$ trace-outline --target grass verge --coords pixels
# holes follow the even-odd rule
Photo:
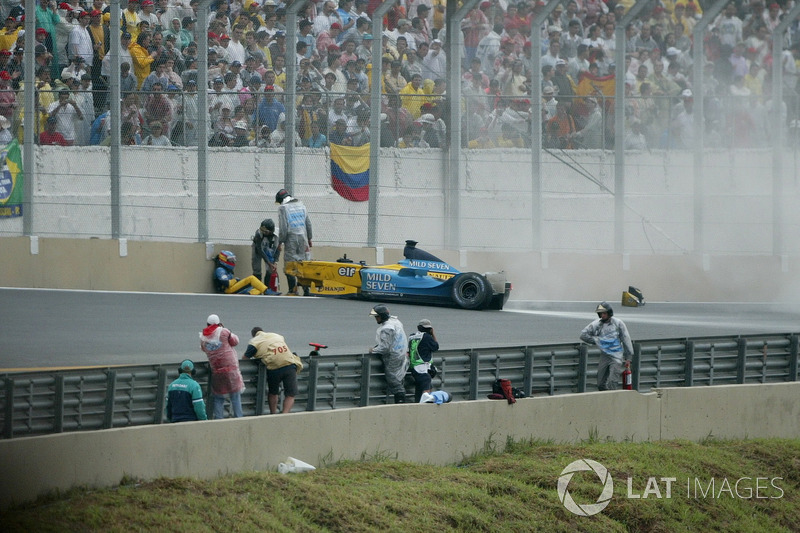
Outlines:
[[[339,462],[299,476],[257,471],[208,481],[189,479],[160,479],[146,483],[126,478],[118,488],[99,490],[78,489],[0,512],[3,531],[349,531],[539,531],[572,532],[645,531],[658,532],[705,531],[747,532],[800,531],[800,440],[708,441],[700,443],[673,441],[646,443],[612,443],[591,441],[570,445],[536,442],[509,442],[500,454],[494,445],[454,466],[434,466],[392,461],[384,457]],[[584,457],[605,465],[614,482],[613,496],[605,509],[592,517],[578,516],[568,511],[558,497],[558,479],[567,465]],[[569,494],[578,505],[595,503],[604,485],[593,471],[576,472],[568,484]]]

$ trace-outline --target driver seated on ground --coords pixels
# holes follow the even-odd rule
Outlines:
[[[251,275],[243,279],[236,278],[234,274],[234,270],[236,263],[236,257],[231,251],[221,251],[215,259],[216,267],[213,274],[213,281],[216,292],[231,294],[245,294],[260,295],[266,293],[267,289],[266,285],[253,275]]]

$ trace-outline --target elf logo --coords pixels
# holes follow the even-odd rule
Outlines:
[[[340,267],[338,270],[338,275],[344,277],[353,277],[355,274],[357,270],[355,267]]]

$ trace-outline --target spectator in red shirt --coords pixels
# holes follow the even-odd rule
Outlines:
[[[3,70],[0,73],[0,115],[12,120],[14,111],[17,105],[15,92],[11,86],[11,76],[7,71]]]
[[[45,129],[40,135],[40,145],[46,145],[67,146],[68,144],[62,134],[56,131],[57,120],[54,116],[47,119]]]

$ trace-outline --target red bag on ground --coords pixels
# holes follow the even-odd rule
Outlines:
[[[508,402],[510,404],[516,403],[516,399],[514,397],[510,380],[506,379],[498,379],[496,383],[499,387],[502,394]]]

